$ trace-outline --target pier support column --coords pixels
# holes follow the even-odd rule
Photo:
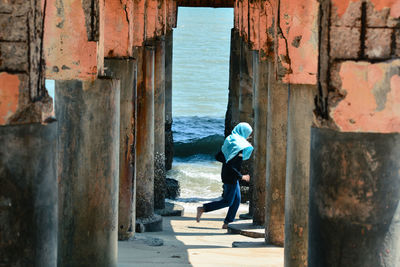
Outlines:
[[[173,60],[173,30],[168,30],[165,36],[165,166],[166,170],[170,170],[172,168],[173,156],[174,153],[173,148],[173,140],[172,125],[173,121],[172,112],[172,72],[173,64],[172,66]]]
[[[271,72],[272,63],[269,63],[269,81],[268,96],[267,141],[267,165],[266,204],[265,239],[268,244],[283,246],[284,242],[284,232],[285,196],[286,159],[287,129],[288,90],[288,85],[275,81]]]
[[[238,29],[232,28],[231,31],[231,49],[230,53],[229,84],[229,92],[227,110],[225,118],[225,137],[231,134],[233,129],[239,122],[239,115],[240,79],[240,40],[241,40]]]
[[[165,36],[165,166],[166,170],[170,170],[172,168],[173,154],[174,154],[173,147],[173,140],[172,125],[173,121],[172,112],[172,72],[173,64],[172,66],[173,60],[173,30],[168,30]]]
[[[136,202],[137,231],[162,231],[162,220],[161,216],[154,214],[154,63],[155,51],[153,46],[138,47],[138,67],[137,90],[137,116],[136,141],[135,166],[137,187]]]
[[[239,122],[245,122],[249,123],[254,130],[253,103],[253,55],[254,51],[249,50],[248,42],[247,44],[242,37],[241,39],[240,58],[240,76],[239,99]],[[243,201],[250,200],[249,212],[248,214],[242,215],[242,217],[251,218],[253,210],[252,195],[252,185],[253,181],[251,179],[250,183],[245,182],[241,182],[241,185],[249,186],[248,194],[244,194]],[[252,155],[248,160],[243,162],[242,167],[242,174],[248,174],[253,178],[253,162],[254,156]],[[249,139],[249,142],[253,144],[254,132]]]
[[[309,266],[353,266],[357,267],[366,266],[400,266],[400,210],[399,206],[400,194],[400,134],[361,133],[339,132],[333,130],[313,128],[311,136],[310,202],[309,243]]]
[[[132,59],[105,58],[105,68],[107,76],[120,80],[120,123],[119,176],[119,193],[118,216],[118,240],[126,240],[133,236],[135,231],[135,223],[136,219],[135,210],[135,202],[136,192],[134,176],[134,151],[135,143],[134,136],[136,116],[135,111],[136,85],[136,61]]]
[[[93,81],[56,81],[56,116],[58,121],[59,147],[58,165],[59,191],[59,224],[58,247],[58,266],[117,266],[118,201],[119,159],[119,124],[120,84],[118,80],[106,79],[98,79]]]
[[[157,40],[155,50],[154,80],[154,152],[154,203],[155,209],[164,209],[165,207],[166,178],[165,159],[165,40]]]
[[[0,226],[0,265],[9,266],[56,266],[57,262],[57,194],[56,161],[57,123],[53,122],[46,125],[39,124],[41,123],[1,126],[0,130]]]
[[[258,225],[264,225],[265,221],[265,214],[266,182],[266,160],[267,126],[268,98],[268,61],[260,60],[257,53],[254,60],[254,65],[253,69],[255,73],[254,94],[254,170],[252,180],[253,178],[253,224]]]
[[[308,240],[308,219],[309,189],[310,144],[311,127],[313,120],[314,98],[317,90],[316,86],[310,85],[296,85],[290,84],[289,89],[288,133],[287,142],[287,156],[285,200],[285,266],[307,266]]]

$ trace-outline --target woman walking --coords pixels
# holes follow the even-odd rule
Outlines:
[[[221,172],[221,176],[223,184],[223,192],[221,200],[207,203],[202,206],[197,208],[197,214],[196,219],[198,223],[203,212],[208,212],[224,208],[229,206],[228,212],[224,221],[222,228],[227,229],[229,223],[233,222],[240,204],[241,196],[240,191],[239,180],[250,181],[250,177],[248,174],[244,175],[241,174],[241,166],[243,161],[249,159],[253,150],[252,145],[247,140],[252,132],[251,126],[247,123],[241,121],[233,130],[231,134],[225,140],[220,152],[216,156],[217,160],[223,163]]]

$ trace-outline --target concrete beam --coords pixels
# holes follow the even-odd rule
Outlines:
[[[203,7],[222,8],[230,8],[234,7],[234,0],[178,0],[177,3],[178,6],[187,7]]]
[[[0,32],[0,125],[38,123],[42,123],[53,116],[52,100],[47,94],[44,84],[44,69],[45,65],[43,57],[43,23],[44,17],[42,7],[43,1],[9,1],[5,2],[0,5],[0,11],[1,15],[0,22],[2,26]]]
[[[81,1],[65,0],[48,0],[46,6],[46,13],[44,43],[46,64],[46,78],[57,80],[72,80],[76,79],[83,80],[94,80],[98,75],[102,76],[104,69],[104,5],[105,1],[90,1],[97,4],[98,8],[92,9],[92,4],[86,2],[90,0]],[[97,22],[94,28],[88,21]]]

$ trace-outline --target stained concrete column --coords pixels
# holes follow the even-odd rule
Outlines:
[[[32,124],[0,126],[0,211],[1,217],[0,238],[0,254],[1,264],[5,266],[57,266],[57,183],[56,168],[57,122],[44,125],[40,123]]]
[[[58,132],[59,154],[58,158],[59,202],[58,266],[117,266],[118,203],[119,149],[120,116],[119,112],[120,98],[120,84],[118,80],[104,78],[91,81],[56,81],[56,115],[58,122]]]
[[[172,114],[172,80],[173,46],[173,30],[168,30],[165,36],[165,166],[166,170],[170,170],[172,168],[173,154],[174,154],[173,147],[173,140],[172,125],[173,121]]]
[[[162,230],[162,217],[154,214],[154,66],[155,50],[153,46],[146,46],[138,49],[138,66],[137,93],[137,116],[136,141],[135,166],[137,188],[136,201],[137,231],[158,231]]]
[[[267,176],[266,206],[265,239],[267,243],[276,245],[283,246],[284,242],[284,232],[285,196],[286,159],[287,127],[288,93],[288,85],[275,81],[273,74],[272,67],[273,63],[269,63],[268,111],[267,126],[267,164],[266,168]]]
[[[239,122],[248,122],[254,130],[253,103],[253,55],[254,51],[249,50],[248,43],[241,37],[240,48],[240,76],[239,99]],[[246,196],[250,202],[249,213],[245,215],[242,215],[242,217],[248,218],[252,216],[253,207],[252,198],[252,186],[253,182],[251,179],[249,183],[245,182],[241,182],[241,185],[248,185],[249,187],[247,194],[243,194],[243,200],[246,200]],[[248,174],[253,178],[253,162],[254,156],[252,155],[249,160],[243,162],[242,167],[242,174]],[[253,144],[254,132],[249,139],[249,142]]]
[[[252,197],[253,209],[253,224],[258,225],[264,225],[265,221],[265,214],[266,182],[266,154],[267,132],[267,122],[268,100],[268,62],[263,60],[259,60],[258,52],[254,58],[254,63],[253,70],[255,74],[254,77],[254,168],[252,180],[253,180],[253,193]]]
[[[135,210],[135,203],[136,191],[134,175],[134,153],[135,141],[134,135],[136,116],[135,108],[136,88],[136,61],[132,58],[123,59],[115,58],[105,58],[105,70],[107,76],[120,80],[120,123],[119,176],[119,193],[118,216],[118,240],[126,240],[133,236],[135,229],[135,223],[136,219]]]
[[[310,143],[311,127],[313,120],[314,98],[317,90],[316,86],[310,85],[290,85],[289,94],[288,128],[287,147],[286,187],[285,192],[286,197],[285,204],[285,266],[307,266],[308,240],[308,216],[309,190]]]
[[[399,206],[400,194],[400,134],[362,133],[339,132],[334,130],[313,128],[311,136],[310,200],[309,243],[309,259],[308,266],[388,266],[392,267],[400,265],[400,210]]]
[[[165,207],[166,178],[165,159],[165,40],[156,40],[154,73],[154,164],[154,205],[155,209],[164,209]]]
[[[225,117],[225,136],[227,136],[231,133],[233,129],[239,122],[239,115],[240,77],[240,40],[241,40],[238,29],[232,28],[231,31],[231,44],[230,51],[229,84],[229,92],[227,110]]]

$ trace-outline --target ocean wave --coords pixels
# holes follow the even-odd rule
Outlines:
[[[189,157],[195,155],[201,154],[214,155],[218,152],[222,145],[224,140],[224,136],[216,134],[212,135],[206,137],[190,139],[182,142],[174,142],[174,157]]]

